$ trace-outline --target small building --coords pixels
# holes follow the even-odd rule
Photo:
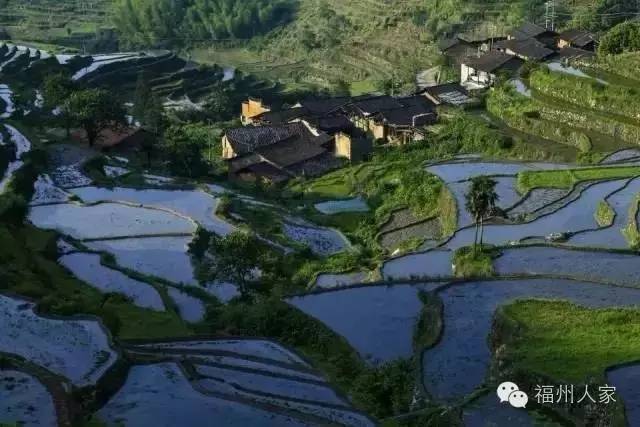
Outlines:
[[[465,58],[478,52],[479,47],[473,44],[463,40],[456,36],[452,38],[443,39],[438,42],[438,47],[440,51],[447,59],[449,65],[459,66]]]
[[[297,176],[314,176],[322,174],[339,166],[341,162],[335,155],[335,138],[325,133],[316,130],[303,121],[271,126],[250,126],[232,129],[225,134],[222,140],[222,157],[228,161],[230,178],[248,181],[265,181],[275,183],[281,182]],[[348,150],[342,146],[344,151]]]
[[[491,86],[497,79],[498,75],[502,73],[511,74],[517,72],[524,63],[523,59],[498,51],[492,51],[484,55],[477,57],[472,57],[465,60],[461,66],[461,85],[468,89],[482,89]]]
[[[253,118],[267,112],[271,112],[271,108],[263,103],[264,102],[260,99],[249,98],[248,100],[242,103],[242,107],[241,120],[243,125],[248,125],[253,123]]]
[[[358,129],[371,134],[374,139],[397,144],[404,144],[413,140],[423,138],[422,127],[435,123],[437,116],[435,105],[426,98],[419,95],[400,98],[395,98],[387,95],[370,97],[361,97],[345,108],[346,114]]]
[[[558,36],[558,41],[557,45],[559,49],[562,49],[568,47],[589,51],[595,51],[597,41],[595,35],[587,31],[575,29],[570,29],[563,32]]]
[[[532,39],[534,39],[541,43],[547,47],[551,48],[556,46],[556,41],[558,34],[554,31],[548,29],[533,23],[525,22],[518,27],[510,31],[507,35],[507,40],[515,40],[522,41]]]
[[[530,39],[520,40],[513,39],[497,42],[494,47],[498,51],[517,57],[526,61],[541,61],[553,55],[554,51],[548,48],[542,43],[531,37]]]
[[[457,83],[447,83],[439,85],[424,88],[420,93],[432,102],[435,106],[444,105],[449,105],[457,107],[464,107],[476,105],[480,102],[478,99],[472,97],[466,89]]]

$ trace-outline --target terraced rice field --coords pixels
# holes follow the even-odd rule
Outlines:
[[[106,331],[96,320],[78,320],[45,318],[37,315],[34,311],[34,304],[24,301],[0,295],[0,325],[3,332],[0,336],[0,352],[17,355],[66,378],[78,387],[94,384],[119,357],[112,347]]]
[[[12,370],[0,369],[0,423],[12,423],[28,426],[54,427],[58,425],[54,405],[51,396],[45,387],[35,378],[23,372]]]
[[[334,391],[324,379],[296,354],[274,342],[259,340],[242,339],[238,340],[221,340],[181,341],[127,346],[130,356],[142,355],[164,359],[163,363],[135,367],[130,373],[125,385],[98,413],[99,418],[108,422],[122,421],[129,426],[139,422],[173,425],[167,420],[188,419],[191,425],[207,425],[205,420],[198,420],[199,416],[216,414],[225,418],[225,425],[324,425],[369,426],[374,425],[370,419],[352,408],[348,401]],[[163,404],[166,399],[175,399],[177,392],[182,405]]]

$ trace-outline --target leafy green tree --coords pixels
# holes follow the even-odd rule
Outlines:
[[[45,78],[42,86],[42,90],[44,101],[44,108],[57,111],[60,118],[63,120],[68,138],[69,138],[72,121],[68,109],[67,100],[76,88],[74,83],[71,79],[69,75],[62,73],[56,73]]]
[[[170,168],[173,174],[193,178],[205,175],[209,170],[209,166],[205,160],[203,153],[206,149],[214,144],[220,145],[220,141],[214,140],[211,129],[205,125],[198,123],[181,125],[174,125],[168,128],[164,134],[162,146],[163,152]]]
[[[73,92],[65,103],[65,107],[68,111],[73,121],[83,128],[85,132],[90,146],[93,146],[98,139],[101,132],[107,128],[116,127],[121,127],[126,125],[125,112],[121,105],[120,101],[112,95],[109,91],[101,89],[88,89],[74,92]]]
[[[228,120],[232,117],[236,107],[236,105],[230,91],[222,87],[218,86],[218,87],[213,88],[210,94],[207,98],[204,107],[206,111],[214,121],[221,121]]]
[[[152,92],[147,80],[145,72],[139,73],[134,94],[132,113],[133,117],[139,121],[143,121],[148,107],[151,101],[152,96]]]
[[[204,257],[206,276],[209,280],[218,281],[227,281],[236,284],[243,295],[247,294],[249,286],[254,279],[257,271],[262,264],[264,251],[261,243],[255,234],[248,231],[238,230],[224,237],[214,236],[210,239],[208,252]]]
[[[617,54],[625,52],[640,51],[640,22],[636,21],[628,21],[615,26],[609,30],[601,39],[599,47],[599,54]]]
[[[480,176],[472,179],[470,188],[465,196],[466,200],[466,209],[473,215],[475,223],[474,250],[476,250],[478,243],[478,230],[480,230],[480,248],[483,243],[484,223],[484,219],[490,215],[499,199],[499,197],[495,190],[497,183],[496,181],[486,176]]]

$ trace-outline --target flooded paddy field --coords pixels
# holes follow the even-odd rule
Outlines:
[[[77,386],[93,385],[117,359],[117,354],[111,346],[106,330],[96,320],[56,319],[41,317],[34,312],[34,304],[24,301],[0,295],[0,328],[3,332],[0,336],[0,351],[22,357],[68,379]]]

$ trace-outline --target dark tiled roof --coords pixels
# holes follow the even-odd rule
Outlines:
[[[302,141],[295,139],[289,139],[278,143],[258,148],[255,152],[271,163],[283,168],[285,168],[323,154],[327,151],[320,146],[308,141]]]
[[[436,99],[438,102],[453,105],[459,105],[470,104],[476,102],[474,98],[470,96],[467,90],[458,83],[448,83],[425,88],[420,92],[431,97],[432,99]]]
[[[325,133],[315,136],[304,123],[297,122],[279,125],[265,126],[254,126],[235,128],[227,131],[226,136],[231,146],[238,155],[246,154],[254,151],[258,148],[280,143],[283,141],[292,140],[300,142],[310,142],[319,145],[326,142],[328,137]]]
[[[570,42],[573,45],[579,48],[584,47],[596,41],[595,37],[592,33],[582,30],[574,29],[570,29],[560,34],[560,39]]]
[[[522,62],[521,60],[505,53],[495,51],[491,51],[479,57],[471,57],[464,61],[464,64],[479,71],[483,71],[488,73],[492,73],[511,61],[518,61]]]
[[[260,162],[249,166],[248,167],[237,172],[239,174],[240,174],[246,171],[254,174],[258,176],[264,177],[276,183],[285,181],[290,178],[286,173],[274,166],[268,163],[264,162]]]
[[[549,49],[543,44],[534,39],[528,39],[526,40],[507,40],[501,41],[495,44],[495,49],[508,49],[512,51],[517,55],[525,57],[529,59],[537,60],[541,60],[553,54],[553,50]]]
[[[559,59],[567,59],[588,58],[595,57],[596,54],[592,51],[584,50],[576,48],[570,47],[565,47],[558,51],[556,58]]]
[[[462,42],[456,37],[452,38],[449,38],[443,39],[438,42],[438,46],[439,50],[444,52],[445,51],[451,48],[460,44]]]
[[[432,122],[436,119],[436,115],[433,110],[424,108],[419,106],[411,106],[405,107],[399,109],[389,110],[380,113],[377,117],[378,120],[382,120],[388,125],[400,127],[413,127],[422,126]]]
[[[287,123],[293,120],[301,117],[307,114],[308,110],[302,107],[295,107],[293,108],[275,111],[271,111],[263,113],[253,118],[253,121],[262,123],[267,124],[275,125]]]
[[[334,134],[341,131],[346,132],[351,132],[354,128],[354,124],[345,116],[341,114],[335,114],[337,115],[325,116],[318,119],[313,123],[321,130],[329,134]]]
[[[326,152],[318,156],[309,159],[287,168],[287,171],[298,176],[303,175],[312,177],[313,176],[319,176],[339,167],[343,164],[343,160],[336,158],[332,153]]]
[[[369,97],[355,101],[350,107],[356,112],[363,115],[371,115],[382,111],[400,108],[404,106],[394,98],[387,95],[383,95],[381,96]]]
[[[346,105],[351,102],[351,98],[347,97],[336,97],[332,98],[312,98],[306,99],[300,102],[300,105],[305,108],[310,115],[316,117],[326,115],[331,113]]]
[[[548,30],[538,25],[529,22],[525,22],[519,27],[515,29],[510,32],[510,36],[518,40],[524,40],[537,37],[547,32]]]

